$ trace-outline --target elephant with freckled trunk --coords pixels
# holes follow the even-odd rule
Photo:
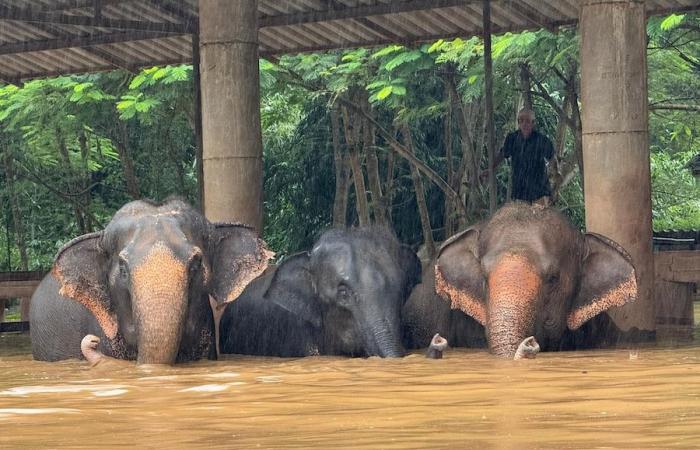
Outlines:
[[[210,302],[216,306],[235,300],[249,282],[264,271],[271,255],[252,228],[238,224],[213,224],[181,200],[172,199],[160,204],[140,200],[128,203],[119,210],[104,230],[79,237],[65,245],[58,253],[51,272],[44,279],[32,297],[30,313],[30,331],[34,359],[50,361],[81,357],[81,341],[88,333],[100,337],[100,351],[108,356],[124,359],[136,359],[138,363],[171,363],[194,360],[207,356],[215,358],[215,319]]]
[[[335,355],[396,357],[404,355],[400,334],[400,310],[411,289],[420,278],[420,264],[414,252],[403,246],[387,231],[374,229],[356,229],[352,230],[331,230],[322,235],[311,251],[289,257],[276,268],[252,283],[235,303],[228,305],[222,320],[221,347],[223,353],[277,356]]]
[[[425,347],[435,332],[447,337],[452,345],[477,345],[485,340],[491,352],[498,356],[512,358],[520,342],[533,335],[544,350],[554,350],[576,345],[582,337],[576,331],[593,323],[592,319],[612,307],[621,306],[636,299],[637,289],[635,270],[629,256],[622,247],[606,237],[592,233],[583,234],[573,227],[563,215],[554,209],[516,202],[503,206],[491,218],[452,237],[441,246],[432,270],[426,276],[404,307],[404,338],[408,347]],[[604,337],[591,335],[597,327],[591,326],[584,335],[587,346]]]

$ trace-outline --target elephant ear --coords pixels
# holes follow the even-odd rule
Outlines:
[[[52,270],[52,274],[59,284],[59,294],[83,305],[93,314],[107,337],[113,340],[117,337],[118,325],[116,315],[111,310],[106,269],[108,262],[107,256],[100,246],[102,232],[95,232],[78,237],[69,242],[60,249],[55,259]]]
[[[277,268],[268,288],[263,296],[264,300],[271,301],[285,310],[318,328],[322,325],[320,306],[317,300],[316,289],[312,274],[309,268],[310,256],[306,251],[286,258]]]
[[[452,309],[459,309],[483,325],[486,325],[486,315],[484,283],[484,278],[481,268],[478,249],[479,229],[472,227],[457,234],[446,241],[439,250],[435,266],[435,290],[441,297],[450,302]]]
[[[567,324],[570,329],[576,330],[584,323],[596,315],[607,310],[612,307],[618,307],[637,299],[637,291],[636,274],[631,258],[621,246],[608,238],[594,233],[586,233],[585,238],[586,254],[583,261],[581,278],[578,292],[567,319]]]
[[[269,259],[274,256],[274,252],[268,250],[264,241],[258,237],[257,233],[252,227],[241,224],[234,224],[216,223],[211,232],[209,242],[209,259],[212,273],[212,277],[209,281],[209,294],[220,308],[238,298],[248,284],[267,269]]]

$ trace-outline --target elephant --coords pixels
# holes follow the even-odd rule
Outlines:
[[[630,257],[620,245],[599,234],[580,232],[556,209],[512,201],[495,212],[492,217],[453,236],[442,244],[434,261],[433,268],[416,288],[404,307],[404,342],[410,348],[426,347],[434,332],[447,337],[453,346],[486,346],[497,356],[513,358],[519,343],[532,335],[544,351],[595,345],[597,339],[604,339],[595,332],[608,327],[611,321],[603,311],[634,301],[637,295],[636,272]]]
[[[289,357],[319,355],[400,357],[405,354],[400,335],[400,310],[411,289],[420,279],[420,264],[414,252],[401,244],[389,231],[379,228],[358,228],[347,230],[329,230],[322,234],[311,250],[288,257],[276,269],[272,269],[249,285],[237,301],[228,305],[222,318],[221,349],[225,353]]]
[[[216,359],[216,326],[211,304],[222,305],[235,300],[249,283],[266,269],[269,258],[273,255],[251,227],[242,224],[210,223],[205,217],[182,200],[173,197],[160,204],[146,200],[131,201],[118,210],[104,230],[84,235],[70,241],[58,252],[51,270],[40,283],[32,298],[29,317],[32,352],[35,359],[49,361],[81,357],[81,340],[89,333],[100,338],[100,351],[107,356],[151,364],[170,364],[208,357]]]

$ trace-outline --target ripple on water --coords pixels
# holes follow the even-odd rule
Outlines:
[[[0,396],[26,396],[38,394],[69,393],[73,393],[88,392],[98,396],[120,395],[124,393],[128,392],[123,385],[53,385],[50,386],[41,385],[37,386],[20,386],[0,391]]]
[[[210,384],[195,386],[179,390],[178,392],[219,392],[227,390],[230,386],[237,386],[247,384],[243,382],[230,382],[232,383],[218,384]]]
[[[4,418],[9,417],[15,415],[28,415],[51,414],[75,414],[80,413],[80,410],[71,408],[0,408],[0,418]]]
[[[483,351],[450,350],[442,360],[428,360],[421,356],[392,360],[318,357],[304,359],[244,358],[141,370],[135,365],[123,370],[97,375],[78,362],[62,364],[37,363],[27,358],[0,362],[0,424],[12,433],[0,432],[0,448],[75,448],[98,435],[100,447],[171,448],[390,448],[394,449],[417,448],[698,448],[700,424],[700,346],[678,349],[641,349],[636,360],[629,360],[629,349],[582,352],[543,353],[536,359],[522,362],[497,360]]]

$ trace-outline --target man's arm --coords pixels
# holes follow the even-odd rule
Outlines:
[[[513,133],[507,134],[503,144],[494,158],[494,172],[502,162],[507,158],[511,156],[514,137],[516,135]]]
[[[500,164],[504,161],[506,157],[509,157],[511,152],[510,148],[511,144],[511,134],[508,134],[505,139],[503,146],[499,150],[494,156],[494,172],[496,171]],[[483,181],[488,175],[488,169],[481,172],[480,177]]]

